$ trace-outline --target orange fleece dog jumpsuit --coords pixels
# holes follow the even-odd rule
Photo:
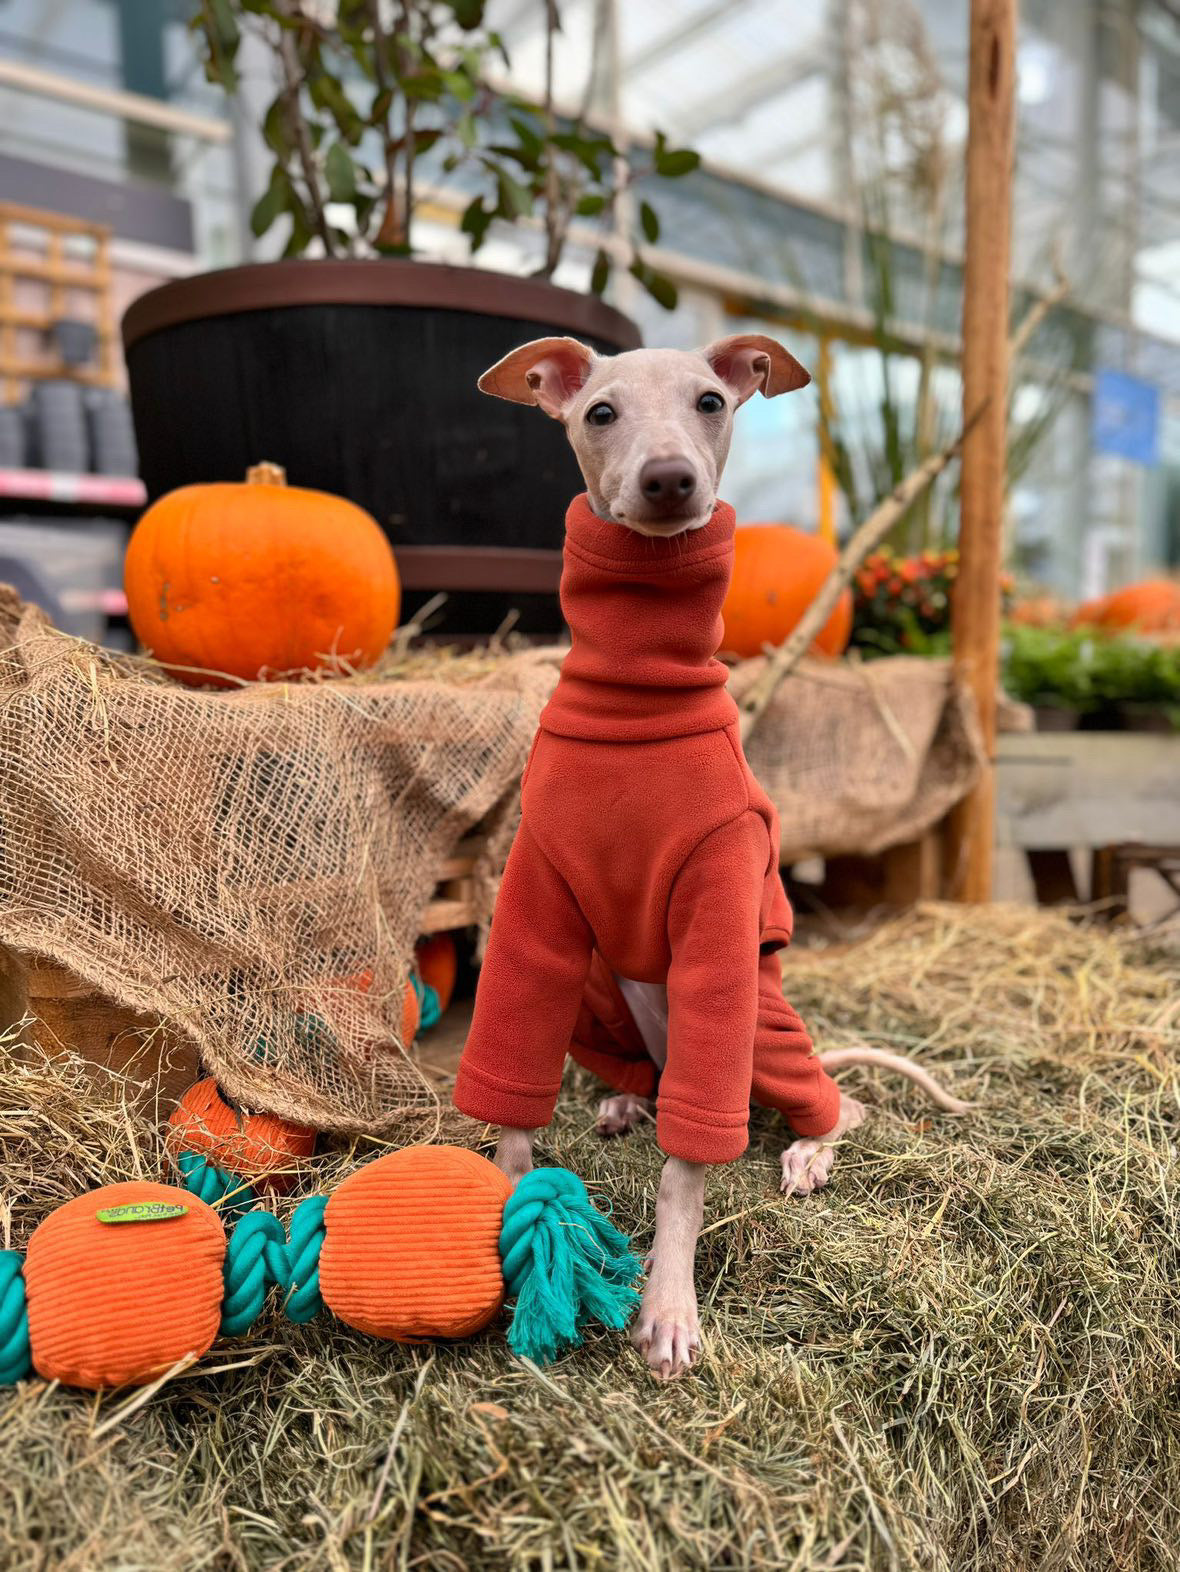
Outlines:
[[[501,886],[453,1101],[462,1112],[493,1124],[535,1129],[551,1120],[568,1051],[618,1089],[652,1092],[657,1074],[612,975],[667,985],[669,1014],[666,1064],[658,1082],[657,1139],[666,1154],[708,1164],[732,1160],[746,1149],[750,1100],[778,1109],[800,1136],[823,1135],[837,1124],[840,1091],[819,1064],[800,1019],[782,997],[777,951],[791,940],[792,914],[779,876],[777,814],[745,763],[725,666],[714,657],[722,636],[720,611],[733,568],[734,510],[719,502],[709,523],[691,534],[652,539],[596,517],[585,494],[573,500],[568,514],[560,601],[574,640],[554,694],[545,709],[522,782],[522,818]]]

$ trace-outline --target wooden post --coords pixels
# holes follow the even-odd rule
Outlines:
[[[977,701],[989,763],[979,785],[952,813],[948,828],[946,868],[949,895],[965,901],[987,901],[991,896],[995,805],[994,765],[999,648],[1003,514],[1005,501],[1011,193],[1014,155],[1014,91],[1017,0],[971,0],[966,175],[966,254],[964,278],[962,371],[964,423],[970,423],[962,447],[959,567],[953,605],[953,649],[956,674],[971,686]]]

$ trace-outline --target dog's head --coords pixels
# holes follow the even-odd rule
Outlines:
[[[535,340],[511,352],[479,378],[480,390],[516,402],[536,405],[564,425],[583,474],[592,506],[600,515],[648,536],[669,536],[701,527],[710,519],[730,444],[734,412],[757,390],[769,397],[806,386],[811,377],[789,352],[767,336],[745,334],[724,338],[698,351],[640,349],[605,358],[575,339],[560,337]]]

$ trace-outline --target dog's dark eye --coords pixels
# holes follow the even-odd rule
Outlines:
[[[586,417],[587,422],[595,426],[601,427],[611,424],[616,418],[616,413],[612,406],[605,402],[600,402],[591,407],[587,412]]]
[[[721,395],[712,390],[701,395],[697,403],[697,409],[704,414],[718,414],[725,408],[724,400]]]

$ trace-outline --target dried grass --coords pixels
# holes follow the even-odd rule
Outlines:
[[[982,1109],[965,1121],[928,1115],[912,1088],[873,1076],[849,1076],[877,1112],[849,1141],[828,1192],[786,1204],[775,1192],[778,1131],[759,1114],[749,1156],[712,1176],[698,1270],[709,1350],[695,1377],[665,1389],[652,1385],[620,1336],[606,1332],[545,1374],[511,1361],[500,1329],[459,1347],[403,1348],[377,1344],[326,1320],[298,1330],[274,1319],[139,1402],[135,1393],[92,1398],[35,1383],[0,1399],[0,1566],[74,1569],[503,1567],[887,1569],[1176,1568],[1180,1544],[1180,1416],[1177,1412],[1178,1224],[1175,1192],[1180,1005],[1175,954],[1053,914],[929,907],[848,948],[791,955],[788,990],[826,1045],[865,1039],[918,1053]],[[13,1244],[58,1202],[106,1179],[158,1170],[157,1133],[67,1068],[9,1065],[0,1081],[0,1157]],[[573,1076],[542,1155],[575,1166],[641,1241],[649,1237],[659,1157],[649,1135],[603,1147],[593,1136],[590,1084]],[[323,1183],[376,1150],[367,1142],[323,1157]]]

